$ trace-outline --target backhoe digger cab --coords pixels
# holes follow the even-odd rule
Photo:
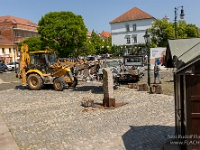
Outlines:
[[[21,50],[20,66],[16,75],[16,77],[21,78],[22,80],[22,86],[27,86],[28,84],[29,89],[34,90],[40,90],[44,85],[45,84],[53,84],[55,90],[62,91],[65,86],[77,87],[76,86],[78,81],[77,78],[72,75],[70,67],[67,65],[58,63],[57,58],[55,51],[49,50],[44,50],[28,52],[28,46],[29,45],[26,44],[22,45]]]

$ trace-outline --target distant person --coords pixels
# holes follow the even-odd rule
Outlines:
[[[165,65],[164,64],[164,58],[162,57],[160,58],[161,66]]]
[[[157,78],[159,82],[161,85],[160,74],[160,69],[159,64],[158,66],[156,62],[154,68],[154,84],[156,84],[156,80]]]
[[[147,64],[148,55],[146,54],[144,57],[144,63]]]
[[[161,64],[160,59],[158,57],[156,60],[156,64],[159,65]]]

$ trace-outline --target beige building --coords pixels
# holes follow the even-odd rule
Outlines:
[[[12,16],[0,16],[0,61],[6,63],[14,61],[19,57],[18,48],[18,43],[30,37],[39,36],[38,33],[37,29],[38,25],[29,20],[16,17]]]

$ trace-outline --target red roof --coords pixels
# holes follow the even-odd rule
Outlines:
[[[106,31],[103,31],[99,34],[102,36],[106,38],[107,38],[111,36],[111,33]]]
[[[91,36],[91,32],[89,31],[87,31],[87,36],[91,37],[89,36]]]
[[[126,12],[120,16],[110,22],[110,24],[115,23],[130,21],[135,20],[147,19],[154,18],[154,17],[145,12],[141,10],[136,7],[135,7],[130,10]]]
[[[8,40],[4,37],[1,35],[0,36],[0,45],[16,45],[14,43]]]
[[[39,26],[37,24],[32,22],[32,21],[25,19],[20,18],[12,16],[8,16],[10,15],[6,16],[0,16],[0,23],[7,22],[11,22],[15,24],[16,23],[17,24],[21,24],[31,26]]]

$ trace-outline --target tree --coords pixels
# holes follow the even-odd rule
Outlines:
[[[198,37],[199,36],[198,27],[196,25],[192,24],[187,24],[185,30],[186,35],[187,33],[187,37]]]
[[[60,12],[51,12],[47,14],[44,15],[39,22],[38,32],[41,36],[42,40],[46,42],[45,43],[49,45],[59,53],[61,57],[66,57],[78,50],[83,46],[87,39],[87,29],[84,24],[82,16],[73,14],[72,12],[66,12],[62,11]]]
[[[101,49],[103,44],[103,40],[102,39],[98,34],[94,32],[94,29],[91,34],[90,42],[91,42],[95,50],[94,50],[96,54],[100,54],[101,53]]]
[[[152,44],[159,47],[166,46],[167,44],[167,39],[170,39],[174,37],[174,31],[173,24],[171,23],[169,23],[165,20],[158,20],[160,19],[157,20],[153,23],[151,28],[149,28],[149,29],[151,36],[151,40]]]
[[[29,51],[33,51],[42,50],[46,48],[46,46],[44,42],[42,41],[40,37],[31,37],[23,41],[18,43],[19,51],[21,48],[22,44],[27,44],[29,47]]]
[[[108,38],[103,40],[104,53],[111,53],[112,51],[112,39],[113,38],[109,37]]]
[[[158,19],[153,23],[151,28],[148,29],[151,35],[151,45],[159,47],[166,47],[167,45],[167,40],[169,39],[173,39],[175,35],[175,24],[167,21],[165,20],[160,20]],[[192,24],[188,24],[183,20],[179,20],[181,21],[176,22],[177,34],[177,38],[198,37],[199,36],[198,27]]]

